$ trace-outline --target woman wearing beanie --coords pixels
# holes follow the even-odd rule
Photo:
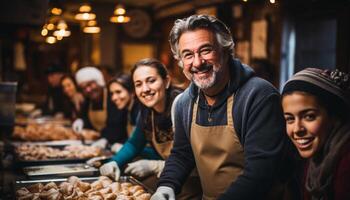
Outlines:
[[[335,71],[323,70],[312,68],[308,68],[297,73],[285,84],[282,94],[282,102],[288,135],[296,147],[301,157],[306,161],[302,180],[302,191],[303,199],[318,200],[339,200],[350,199],[350,126],[349,113],[350,102],[349,98],[350,84],[349,75],[336,70]]]

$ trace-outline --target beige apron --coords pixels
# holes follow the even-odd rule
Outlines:
[[[200,183],[198,175],[192,171],[192,173],[187,179],[182,188],[182,189],[181,193],[176,196],[176,200],[197,200],[201,199],[202,191],[202,190],[199,183]],[[159,155],[165,160],[169,157],[171,149],[172,149],[173,145],[173,140],[162,143],[158,143],[156,139],[155,132],[155,128],[154,113],[153,109],[151,114],[152,126],[152,142],[153,146]]]
[[[90,102],[88,113],[88,116],[91,123],[94,128],[98,131],[100,131],[105,127],[107,118],[107,98],[108,98],[106,89],[104,89],[103,92],[103,106],[102,110],[93,110],[92,107],[92,103]]]
[[[154,116],[154,112],[152,109],[151,113],[152,127],[152,142],[153,146],[159,155],[165,160],[169,157],[171,149],[172,149],[173,145],[173,140],[167,141],[168,142],[159,143],[157,142],[155,132]]]
[[[200,178],[203,191],[203,199],[208,200],[217,199],[220,194],[224,193],[231,183],[235,181],[240,174],[242,174],[244,166],[244,158],[243,149],[238,138],[233,126],[232,110],[233,100],[233,96],[228,98],[227,105],[227,125],[211,126],[201,126],[196,124],[198,104],[198,97],[195,103],[193,109],[190,140],[191,138],[191,144]]]

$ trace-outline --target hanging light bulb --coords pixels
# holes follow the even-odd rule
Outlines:
[[[59,41],[63,39],[63,37],[61,36],[56,36],[56,39]]]
[[[62,11],[62,9],[55,7],[51,9],[51,14],[56,15],[61,15]]]
[[[44,36],[46,36],[48,33],[47,25],[45,24],[42,29],[41,31],[41,35]]]
[[[90,20],[92,21],[88,21],[86,26],[83,28],[83,32],[86,33],[92,34],[97,33],[101,32],[100,31],[100,27],[97,26],[97,22],[94,20]]]
[[[50,44],[52,44],[56,43],[56,38],[53,36],[49,36],[46,38],[46,42]]]
[[[48,23],[46,27],[47,29],[48,30],[52,30],[56,27],[55,26],[53,23],[49,23],[49,25]]]
[[[130,21],[130,17],[125,15],[126,13],[126,11],[123,5],[119,4],[115,7],[114,14],[111,18],[110,16],[110,22],[115,23],[126,23]]]
[[[127,12],[126,11],[122,5],[120,4],[118,5],[117,5],[114,11],[114,14],[117,15],[123,15]]]
[[[93,20],[97,17],[96,16],[93,12],[89,12],[91,11],[91,6],[85,4],[85,5],[80,6],[79,11],[80,12],[76,14],[75,17],[76,20],[82,20],[84,21]]]
[[[67,23],[63,20],[60,20],[57,25],[57,29],[67,29],[68,27]]]
[[[63,29],[59,29],[61,30],[57,30],[53,32],[53,35],[57,37],[66,37],[70,36],[71,32],[67,30]]]
[[[119,16],[113,16],[110,18],[110,22],[115,23],[126,23],[130,21],[130,17],[121,15]]]
[[[90,12],[91,10],[91,6],[87,4],[85,4],[79,7],[79,12]]]

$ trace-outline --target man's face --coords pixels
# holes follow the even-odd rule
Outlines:
[[[87,81],[79,84],[79,87],[82,89],[84,96],[94,101],[96,101],[102,98],[103,92],[102,94],[103,88],[104,87],[99,86],[96,81],[92,80],[94,81]]]
[[[190,80],[194,82],[199,88],[204,89],[209,89],[213,87],[222,79],[225,66],[223,60],[223,56],[220,56],[220,50],[217,46],[215,40],[215,36],[212,32],[205,29],[199,29],[192,31],[188,31],[182,34],[180,37],[178,46],[181,60],[183,64],[183,71],[186,77]]]
[[[56,88],[54,87],[58,87],[60,86],[60,82],[63,75],[61,72],[56,72],[48,74],[47,78],[48,80],[48,84],[49,82],[50,86]]]

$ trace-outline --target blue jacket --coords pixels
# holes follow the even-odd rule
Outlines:
[[[229,64],[231,78],[225,89],[219,94],[218,99],[213,106],[209,107],[205,104],[204,96],[200,93],[198,111],[197,124],[204,126],[225,125],[227,117],[226,101],[229,96],[235,95],[232,113],[234,121],[234,128],[243,147],[245,159],[243,174],[239,176],[219,199],[241,200],[258,199],[264,199],[277,179],[282,179],[287,168],[288,163],[283,160],[286,158],[285,154],[291,146],[288,138],[285,132],[285,124],[281,105],[279,92],[268,82],[260,78],[255,77],[252,69],[236,60],[231,60]],[[190,142],[190,138],[193,102],[195,101],[198,95],[198,89],[193,83],[184,92],[179,99],[175,106],[175,135],[174,146],[167,161],[159,182],[159,186],[168,186],[174,189],[177,195],[181,190],[181,187],[189,174],[195,166],[195,161]],[[210,123],[207,121],[209,113],[212,119]]]

